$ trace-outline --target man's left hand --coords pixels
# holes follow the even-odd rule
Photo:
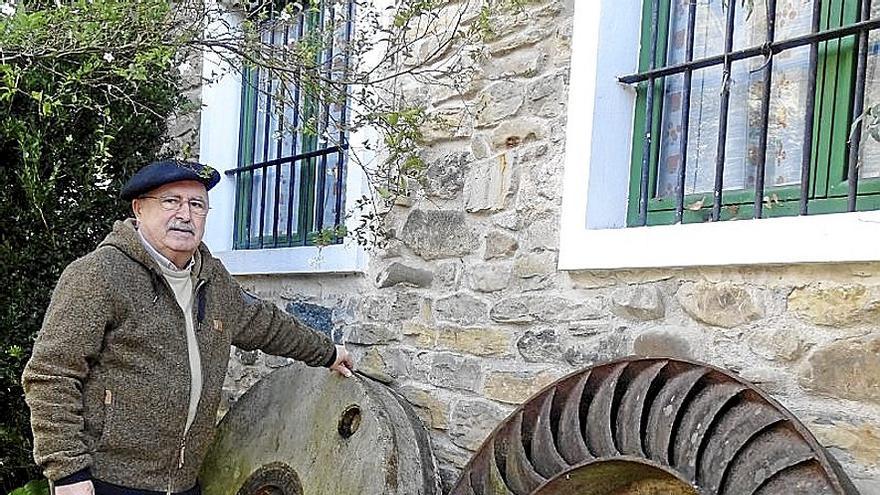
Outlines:
[[[336,359],[330,369],[331,370],[337,372],[345,377],[351,377],[354,369],[354,360],[353,358],[343,345],[336,345]]]

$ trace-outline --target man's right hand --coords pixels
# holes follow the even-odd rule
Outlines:
[[[57,486],[54,487],[54,495],[94,495],[95,491],[92,481],[87,480],[67,485]]]

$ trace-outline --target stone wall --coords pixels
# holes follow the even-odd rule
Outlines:
[[[419,87],[434,112],[456,123],[453,129],[432,131],[425,154],[429,167],[429,186],[424,196],[394,214],[395,241],[372,256],[368,273],[361,276],[242,277],[243,284],[284,307],[297,300],[333,307],[333,317],[365,373],[389,384],[413,404],[430,431],[447,487],[484,438],[515,405],[560,376],[588,365],[631,354],[680,356],[730,369],[768,391],[802,420],[837,457],[866,494],[880,494],[880,300],[880,264],[841,264],[587,272],[564,272],[556,269],[569,57],[573,0],[529,2],[527,14],[504,20],[500,36],[488,43],[479,78],[467,94],[454,98],[444,89]],[[226,391],[231,400],[282,359],[238,353],[231,367]]]

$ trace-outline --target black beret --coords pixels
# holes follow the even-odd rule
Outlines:
[[[220,181],[220,174],[210,166],[194,162],[189,162],[177,160],[164,160],[151,163],[143,167],[134,174],[122,188],[120,196],[124,200],[134,199],[147,192],[165,184],[178,181],[191,180],[201,182],[208,191]]]

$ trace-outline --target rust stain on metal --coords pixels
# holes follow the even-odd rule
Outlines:
[[[761,390],[722,369],[700,363],[673,359],[632,357],[578,371],[553,383],[517,408],[487,439],[463,471],[451,495],[650,495],[654,494],[711,495],[855,495],[859,494],[837,463],[794,416]]]

